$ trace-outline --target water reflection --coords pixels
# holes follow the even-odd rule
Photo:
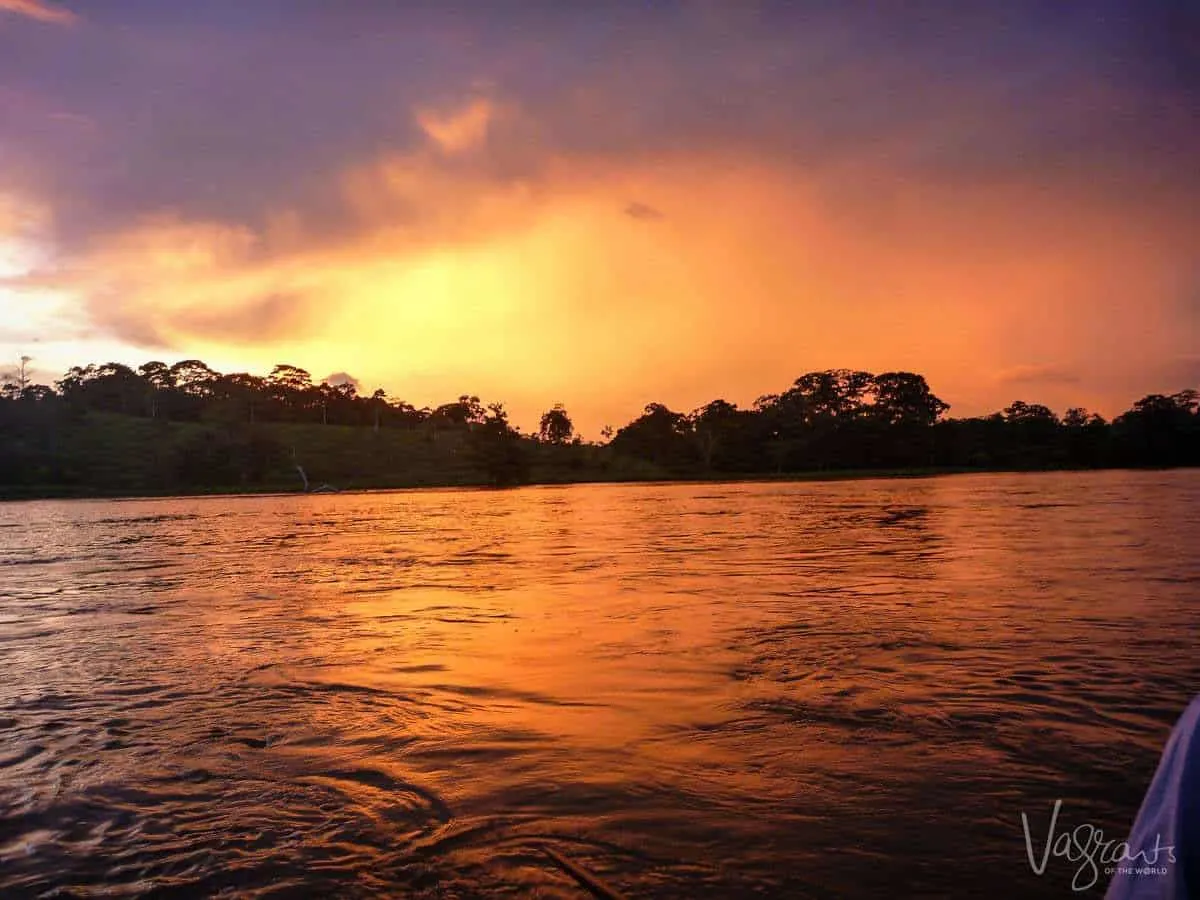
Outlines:
[[[0,890],[35,894],[53,888],[265,893],[582,896],[583,889],[543,846],[633,896],[722,895],[873,896],[902,884],[913,893],[1061,896],[1074,872],[1034,877],[1026,865],[1019,816],[1061,798],[1077,817],[1121,832],[1130,821],[1170,723],[1200,682],[1190,627],[1198,565],[1185,550],[1200,534],[1200,480],[1192,473],[1094,473],[801,484],[584,486],[509,491],[16,504],[0,507],[0,648],[9,677],[0,686],[0,721],[6,738],[0,765]]]

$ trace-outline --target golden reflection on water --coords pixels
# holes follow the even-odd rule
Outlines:
[[[1187,549],[1200,535],[1200,480],[1192,473],[1094,473],[792,484],[602,485],[517,490],[15,504],[0,508],[3,585],[0,639],[10,677],[0,688],[0,718],[6,725],[0,796],[9,834],[0,851],[0,889],[146,884],[204,892],[228,889],[464,896],[507,892],[579,897],[580,887],[538,849],[547,843],[633,895],[752,894],[874,896],[890,884],[987,896],[997,866],[1028,896],[1057,896],[1072,877],[1035,879],[1024,865],[1019,813],[1062,796],[1080,817],[1118,831],[1128,824],[1169,723],[1200,683],[1191,626],[1199,568]]]

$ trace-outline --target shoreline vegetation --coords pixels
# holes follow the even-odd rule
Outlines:
[[[536,434],[525,434],[510,424],[503,403],[484,404],[472,394],[434,408],[417,408],[380,390],[363,397],[353,383],[317,383],[301,368],[280,364],[267,377],[218,373],[196,359],[169,365],[156,361],[134,369],[115,363],[72,368],[54,387],[27,383],[22,366],[0,384],[0,499],[148,497],[407,489],[625,482],[808,480],[923,476],[973,472],[1200,466],[1200,406],[1196,390],[1146,396],[1111,422],[1078,407],[1059,416],[1045,406],[1018,401],[990,416],[954,419],[921,375],[906,372],[870,373],[845,369],[807,373],[780,394],[763,395],[748,410],[719,399],[686,414],[652,402],[639,417],[617,430],[606,428],[601,442],[583,442],[561,404],[545,411]]]
[[[44,500],[143,500],[224,497],[261,497],[335,493],[378,493],[432,490],[486,490],[525,487],[556,487],[590,484],[734,484],[816,482],[856,480],[926,478],[952,475],[983,474],[1017,471],[1034,472],[1067,471],[1116,471],[1116,469],[1059,469],[1055,470],[959,469],[928,468],[924,469],[866,470],[836,470],[736,475],[720,473],[708,475],[641,477],[582,477],[571,479],[541,480],[532,479],[520,483],[500,486],[482,479],[470,482],[446,482],[350,484],[328,491],[304,491],[301,487],[271,484],[214,486],[183,491],[172,490],[127,492],[122,490],[84,489],[63,485],[0,485],[0,502]]]
[[[1173,471],[1193,467],[1170,466],[1112,467],[1069,467],[1032,469],[990,468],[951,468],[834,470],[740,475],[719,473],[693,476],[628,478],[583,477],[571,480],[533,480],[501,486],[482,480],[474,482],[403,484],[353,484],[328,491],[305,491],[298,487],[265,484],[217,486],[181,491],[172,490],[136,492],[93,490],[60,485],[0,486],[0,503],[48,500],[143,500],[286,497],[309,495],[383,493],[415,491],[441,491],[510,490],[518,488],[548,488],[581,485],[621,485],[625,484],[662,485],[745,484],[827,482],[870,480],[903,480],[952,476],[1023,473],[1032,474],[1063,472]]]

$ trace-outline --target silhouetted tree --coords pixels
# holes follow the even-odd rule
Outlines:
[[[138,373],[144,382],[146,407],[151,418],[158,418],[160,411],[160,400],[163,394],[175,389],[175,379],[170,368],[162,361],[152,361],[139,366]]]
[[[478,396],[464,394],[460,396],[456,402],[439,406],[428,416],[427,421],[435,436],[439,430],[458,429],[468,429],[481,424],[486,420],[487,414]]]
[[[246,373],[235,373],[217,376],[212,383],[213,405],[225,410],[224,418],[253,424],[258,421],[260,409],[268,398],[265,379]]]
[[[211,389],[219,374],[201,361],[192,359],[180,361],[171,366],[169,374],[176,387],[185,394],[196,397],[205,398],[211,396]]]
[[[453,480],[481,476],[493,484],[515,484],[529,479],[530,443],[511,425],[502,403],[483,405],[477,395],[465,394],[432,410],[389,398],[382,389],[360,398],[352,382],[314,385],[308,371],[281,363],[265,378],[245,373],[221,374],[194,358],[170,365],[154,360],[134,369],[117,362],[73,367],[52,388],[32,384],[17,370],[0,377],[0,485],[62,485],[82,490],[149,490],[251,484],[287,468],[270,422],[318,422],[375,429],[428,427],[430,434],[456,432],[442,456],[452,460]],[[538,433],[547,446],[536,453],[538,464],[560,473],[612,470],[622,456],[652,463],[643,473],[754,472],[928,466],[989,469],[1200,464],[1200,400],[1195,390],[1144,396],[1111,424],[1080,406],[1068,409],[1061,420],[1046,406],[1017,400],[1000,413],[965,419],[944,418],[947,406],[917,373],[837,369],[804,374],[781,393],[762,395],[749,410],[718,398],[685,416],[655,402],[621,430],[603,429],[606,447],[575,447],[573,423],[560,404],[543,416]],[[319,478],[384,477],[394,460],[388,441],[375,441],[353,452],[353,473],[330,467]],[[115,457],[105,447],[110,435],[125,429],[137,436]],[[173,430],[170,421],[204,422]]]
[[[529,466],[528,452],[518,434],[509,424],[507,413],[502,403],[492,403],[470,435],[469,449],[473,462],[482,469],[490,484],[496,487],[508,487],[524,483],[528,480]],[[477,404],[478,398],[472,398]]]
[[[791,395],[802,400],[809,422],[833,419],[847,419],[857,415],[873,386],[873,377],[869,372],[842,369],[809,373],[798,378],[785,396]]]
[[[690,418],[690,424],[703,467],[711,470],[714,466],[714,459],[720,451],[727,451],[735,441],[741,422],[741,414],[735,405],[719,398],[694,411]]]
[[[17,365],[11,370],[4,372],[0,377],[0,396],[10,399],[18,399],[30,385],[28,370],[28,364],[33,361],[31,356],[23,355],[19,357]]]
[[[385,389],[379,388],[371,395],[370,406],[372,414],[372,427],[377,434],[380,430],[384,412],[388,409],[389,405]]]
[[[1119,416],[1112,424],[1119,458],[1124,464],[1157,466],[1194,465],[1200,462],[1200,417],[1197,413],[1197,391],[1189,389],[1169,396],[1157,394],[1149,395],[1135,402],[1133,409]]]
[[[696,460],[695,448],[691,438],[691,423],[686,415],[672,411],[663,404],[651,403],[646,406],[643,415],[618,431],[610,444],[615,451],[642,458],[669,468],[685,467]]]
[[[906,372],[889,372],[873,376],[874,402],[870,409],[870,414],[886,425],[905,425],[930,426],[951,407],[931,392],[923,376]]]
[[[563,444],[570,440],[574,432],[573,423],[562,404],[556,404],[542,416],[540,420],[539,434],[542,440],[556,444]]]

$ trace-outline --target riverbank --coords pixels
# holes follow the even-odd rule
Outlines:
[[[47,500],[159,499],[192,497],[283,496],[431,490],[508,490],[527,487],[549,487],[585,484],[690,484],[716,483],[729,484],[776,482],[781,483],[913,479],[959,475],[1003,474],[1008,472],[1049,473],[1069,471],[1156,471],[1152,469],[980,469],[926,467],[928,468],[834,470],[761,474],[711,473],[707,475],[694,473],[676,476],[618,477],[584,476],[571,479],[551,478],[532,480],[499,488],[483,479],[408,482],[384,480],[372,483],[353,483],[332,486],[335,490],[306,492],[289,484],[269,484],[213,486],[192,490],[133,491],[88,489],[59,485],[0,486],[0,502]]]
[[[1051,471],[1108,467],[1071,465],[1065,458],[1039,463],[974,457],[971,465],[898,466],[885,464],[885,454],[875,454],[876,465],[862,465],[863,453],[846,458],[847,468],[812,467],[794,463],[791,471],[778,471],[787,453],[774,460],[748,458],[739,465],[702,463],[703,454],[688,459],[636,445],[541,441],[513,432],[499,433],[483,428],[381,428],[278,422],[253,424],[206,421],[178,422],[106,413],[67,414],[33,419],[0,435],[0,500],[302,493],[306,486],[329,485],[344,491],[456,488],[593,483],[718,481],[793,481],[920,477],[968,472]]]

